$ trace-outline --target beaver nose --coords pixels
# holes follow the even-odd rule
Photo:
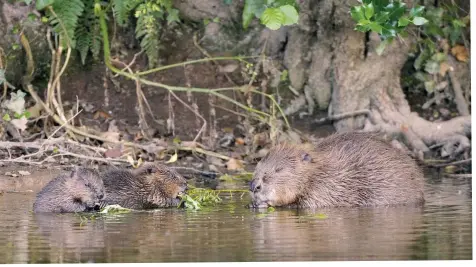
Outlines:
[[[100,194],[98,197],[99,199],[103,199],[104,198],[104,194]]]
[[[254,180],[252,182],[251,180],[250,187],[250,191],[255,192],[259,191],[261,188],[261,186],[258,181]]]

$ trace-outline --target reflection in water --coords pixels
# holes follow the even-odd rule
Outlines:
[[[308,211],[277,210],[264,216],[243,207],[250,199],[228,201],[210,210],[191,212],[174,209],[164,209],[151,212],[136,212],[113,216],[100,216],[83,223],[79,215],[71,214],[31,214],[35,194],[5,194],[0,197],[0,263],[51,263],[96,262],[178,262],[215,261],[278,261],[324,260],[471,259],[472,255],[472,236],[470,188],[467,183],[458,183],[451,179],[429,186],[426,205],[422,208],[410,207],[343,209],[318,210],[328,216],[325,220]]]

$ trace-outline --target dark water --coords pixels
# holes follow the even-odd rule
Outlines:
[[[394,208],[339,209],[321,210],[314,213],[290,210],[277,210],[266,215],[244,208],[248,201],[247,195],[241,201],[238,197],[226,198],[224,203],[208,211],[190,212],[172,209],[104,216],[83,222],[78,215],[35,215],[30,212],[35,197],[33,193],[6,193],[0,196],[0,263],[64,263],[87,262],[189,262],[212,261],[306,261],[345,260],[472,259],[472,207],[470,182],[446,178],[436,183],[428,185],[427,202],[423,208],[400,207]],[[326,214],[327,218],[315,215],[318,213]]]

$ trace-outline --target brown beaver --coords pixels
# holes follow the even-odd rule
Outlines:
[[[35,213],[42,212],[56,212],[60,213],[93,211],[104,197],[105,191],[103,183],[99,175],[96,171],[76,166],[70,174],[63,174],[55,178],[45,185],[45,186],[37,195],[36,201],[33,206],[33,210]]]
[[[308,208],[316,208],[338,206],[369,206],[414,203],[424,203],[424,176],[422,171],[412,158],[374,135],[367,133],[351,132],[347,133],[335,134],[323,139],[314,145],[301,145],[281,144],[274,147],[257,165],[250,186],[253,207],[286,206]]]
[[[179,194],[187,191],[187,182],[184,177],[168,167],[162,164],[154,163],[147,163],[135,170],[121,169],[117,169],[106,171],[102,176],[106,190],[106,197],[101,204],[101,207],[109,205],[117,204],[125,208],[136,209],[149,209],[174,206],[178,205],[180,202]]]

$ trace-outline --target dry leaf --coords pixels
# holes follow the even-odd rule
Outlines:
[[[219,72],[224,73],[231,73],[235,71],[238,67],[238,64],[231,63],[233,64],[229,64],[224,66],[219,66]]]
[[[461,45],[455,45],[451,50],[452,55],[455,56],[458,61],[467,62],[469,57],[469,55],[468,51],[465,46]]]
[[[133,168],[138,168],[142,163],[142,158],[139,158],[138,162],[137,160],[137,165],[135,162],[133,158],[131,157],[133,156],[128,155],[127,157],[127,161],[131,164]]]
[[[245,144],[245,140],[242,138],[236,138],[235,141],[236,144],[239,145],[244,145]]]
[[[236,159],[232,158],[226,163],[228,171],[229,170],[242,170],[244,167],[242,162]]]
[[[452,68],[448,63],[444,62],[443,61],[440,65],[440,67],[439,74],[443,77],[445,76],[447,72],[452,70]]]
[[[105,139],[111,142],[118,142],[120,137],[120,134],[116,132],[111,132],[107,131],[109,132],[102,132],[100,136]]]
[[[38,103],[35,104],[35,105],[27,109],[27,110],[30,114],[30,117],[28,118],[36,118],[40,116],[41,112],[43,109],[42,105]]]
[[[104,152],[104,156],[107,158],[118,158],[122,156],[122,152],[121,147],[116,147],[118,148],[109,149]]]
[[[106,112],[101,110],[97,110],[94,115],[93,118],[96,120],[101,117],[101,118],[106,119],[112,118],[111,117],[111,115]]]
[[[27,126],[27,124],[28,120],[23,116],[19,119],[15,119],[11,120],[11,125],[12,123],[15,127],[16,128],[22,131],[26,130]]]
[[[178,158],[178,154],[175,152],[175,154],[165,163],[171,163],[176,162]]]

